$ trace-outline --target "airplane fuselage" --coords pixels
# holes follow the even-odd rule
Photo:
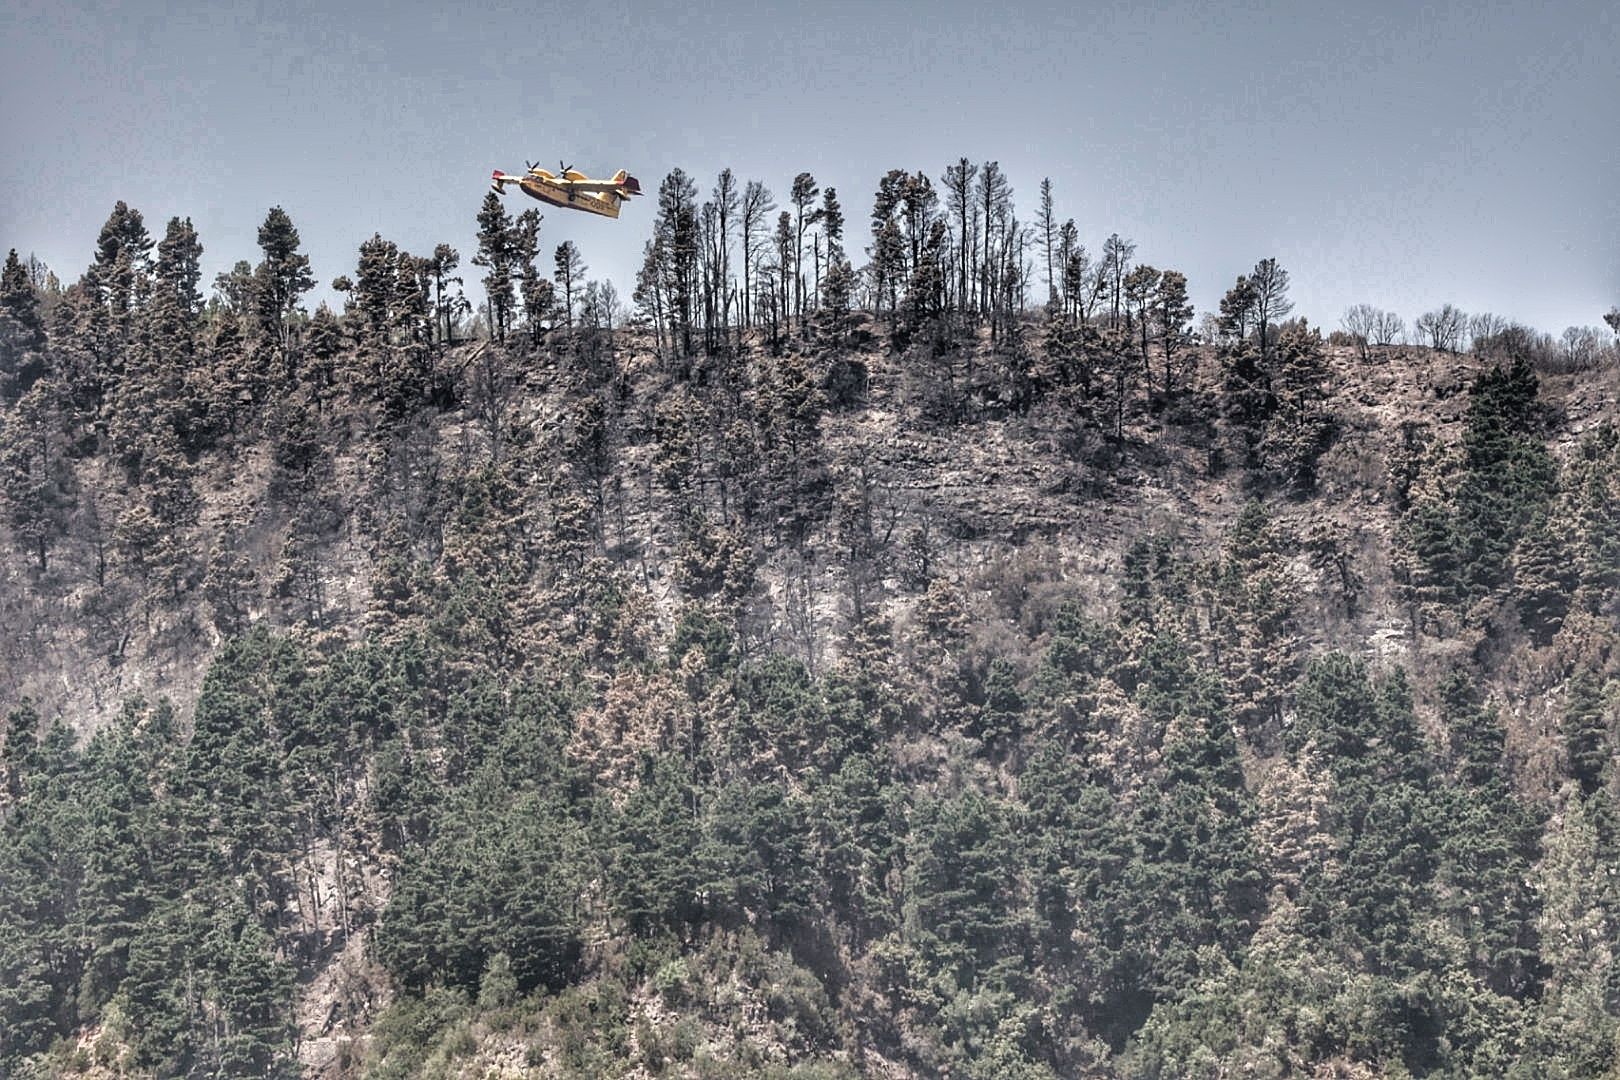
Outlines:
[[[619,215],[621,197],[612,193],[599,195],[571,190],[563,185],[554,184],[530,175],[518,180],[518,187],[528,195],[540,201],[561,207],[580,210],[616,219]]]

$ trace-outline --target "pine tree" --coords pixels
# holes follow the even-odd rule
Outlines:
[[[1048,307],[1057,303],[1059,281],[1054,270],[1054,256],[1056,249],[1057,234],[1050,177],[1042,179],[1040,186],[1036,226],[1036,241],[1044,257],[1046,280],[1048,287]]]
[[[980,166],[975,194],[976,210],[980,217],[982,240],[978,254],[978,297],[977,308],[981,315],[993,317],[1000,306],[1000,298],[1004,285],[1003,276],[1005,235],[1010,221],[1011,186],[998,162],[990,161]]]
[[[192,350],[202,303],[199,287],[201,276],[200,261],[203,249],[190,219],[171,218],[166,228],[165,236],[158,246],[158,259],[154,268],[155,287],[153,296],[154,322],[167,350],[178,350],[182,356],[189,356]]]
[[[1257,449],[1270,474],[1281,479],[1292,494],[1303,495],[1316,489],[1317,463],[1334,436],[1335,424],[1325,405],[1328,396],[1327,377],[1321,334],[1298,319],[1282,330],[1275,347],[1275,373],[1270,377],[1273,404]]]
[[[54,1038],[68,1034],[79,1015],[77,998],[87,959],[86,932],[78,902],[83,885],[86,831],[72,733],[58,720],[42,731],[38,712],[26,700],[6,718],[6,742],[0,750],[0,900],[0,1017],[0,1072],[28,1074],[23,1058],[46,1049]],[[86,1014],[95,1007],[85,1002]]]
[[[1543,513],[1528,528],[1511,557],[1514,598],[1522,621],[1538,645],[1548,645],[1564,623],[1580,581],[1580,565],[1569,556],[1577,547],[1573,533],[1556,515]]]
[[[400,309],[394,321],[402,337],[424,355],[429,351],[434,339],[434,324],[432,294],[431,259],[402,252],[398,262]]]
[[[1162,390],[1166,397],[1173,396],[1176,390],[1176,377],[1179,368],[1176,358],[1187,341],[1194,310],[1188,294],[1186,276],[1176,270],[1165,270],[1160,279],[1154,301],[1155,314],[1160,327],[1163,368]]]
[[[832,342],[836,347],[843,344],[849,314],[853,305],[858,274],[840,250],[829,264],[822,288],[823,306]]]
[[[711,877],[704,890],[719,917],[730,920],[766,920],[787,931],[806,926],[818,912],[814,904],[818,883],[811,861],[809,808],[804,798],[790,793],[781,783],[737,780],[722,786],[710,801],[704,822],[705,846],[701,863]]]
[[[582,287],[587,269],[583,259],[571,241],[564,241],[554,252],[555,273],[554,278],[563,301],[566,323],[572,328],[574,305]]]
[[[1579,783],[1582,792],[1589,796],[1596,792],[1604,780],[1606,772],[1612,772],[1611,762],[1615,753],[1613,735],[1613,707],[1604,699],[1604,686],[1590,671],[1581,670],[1568,682],[1568,696],[1562,721],[1562,731],[1569,763],[1569,775]]]
[[[462,286],[464,279],[453,274],[460,263],[460,253],[449,244],[439,243],[435,248],[430,260],[430,273],[433,285],[435,338],[441,344],[454,344],[456,316],[466,303],[465,299],[458,290],[454,296],[449,295],[450,286]]]
[[[0,510],[18,546],[34,558],[41,574],[49,568],[49,550],[53,542],[66,534],[70,497],[71,471],[59,433],[59,416],[50,381],[34,383],[13,408],[0,416]]]
[[[694,811],[697,795],[685,766],[668,758],[645,761],[640,782],[611,822],[611,839],[604,837],[612,853],[606,883],[616,911],[637,935],[649,935],[661,929],[678,930],[699,921],[703,910],[702,887],[710,877],[693,856],[701,848],[701,836]]]
[[[1127,308],[1127,325],[1134,329],[1139,348],[1139,357],[1144,375],[1149,379],[1147,388],[1151,389],[1151,364],[1149,354],[1150,339],[1155,329],[1153,315],[1153,303],[1162,273],[1153,267],[1143,263],[1132,269],[1125,279],[1124,291]]]
[[[1253,932],[1263,895],[1259,856],[1253,841],[1254,806],[1243,785],[1237,743],[1230,724],[1208,691],[1192,689],[1193,696],[1167,730],[1163,750],[1167,775],[1145,795],[1131,828],[1139,854],[1123,874],[1138,913],[1133,921],[1142,931],[1141,951],[1151,971],[1149,983],[1164,992],[1197,970],[1196,951],[1202,945],[1213,945],[1232,957]]]
[[[1567,788],[1561,793],[1563,807],[1548,818],[1544,856],[1537,868],[1535,884],[1544,901],[1541,923],[1542,957],[1547,966],[1547,981],[1535,1019],[1534,1042],[1548,1075],[1601,1076],[1620,1060],[1620,1048],[1614,1037],[1620,1006],[1610,987],[1616,963],[1614,943],[1620,930],[1615,915],[1609,869],[1612,864],[1612,847],[1606,851],[1599,809]]]
[[[974,184],[979,168],[964,157],[945,169],[942,182],[946,192],[946,212],[953,227],[956,274],[957,278],[954,302],[955,309],[965,315],[971,309],[969,287],[970,273],[974,271],[974,225],[977,220],[977,207],[973,196]]]
[[[133,316],[143,302],[150,254],[153,244],[140,213],[119,200],[100,231],[95,258],[92,295],[99,313],[106,316],[112,342],[121,345],[130,339]]]
[[[292,318],[299,310],[300,297],[315,285],[308,256],[299,252],[300,237],[290,218],[280,206],[271,208],[258,231],[258,243],[263,253],[263,259],[253,273],[260,328],[285,353],[292,348]]]
[[[161,781],[161,760],[137,726],[158,730],[168,723],[166,717],[151,715],[138,703],[130,702],[112,726],[94,735],[83,752],[85,816],[88,829],[84,888],[80,901],[95,944],[86,984],[95,1007],[105,1004],[119,987],[126,972],[129,948],[152,910],[158,875],[153,847],[158,841],[158,792],[155,785]]]
[[[773,236],[777,274],[773,285],[771,335],[773,351],[780,351],[781,343],[777,323],[778,315],[783,328],[787,328],[792,317],[793,305],[794,228],[792,214],[783,210],[778,216]]]
[[[1539,857],[1537,842],[1538,824],[1527,806],[1513,793],[1503,767],[1506,733],[1494,711],[1482,707],[1467,679],[1458,672],[1440,686],[1442,714],[1447,726],[1457,782],[1442,798],[1443,832],[1438,879],[1442,884],[1443,909],[1470,949],[1469,963],[1475,974],[1497,992],[1521,998],[1533,990],[1540,976],[1536,927],[1539,914],[1537,899],[1529,887],[1531,868]]]
[[[210,383],[215,377],[201,357],[202,304],[199,293],[201,245],[189,221],[170,219],[153,273],[152,296],[141,321],[143,334],[125,350],[127,377],[109,400],[109,428],[114,444],[133,463],[149,433],[161,429],[174,431],[189,453],[210,446],[221,426],[210,417]]]
[[[1581,576],[1576,596],[1582,610],[1593,613],[1610,610],[1620,594],[1620,429],[1606,422],[1596,433],[1581,442],[1578,459],[1565,485],[1568,492],[1569,514],[1578,542],[1576,562]]]
[[[854,942],[865,944],[893,928],[898,913],[888,885],[906,830],[901,789],[896,785],[885,757],[855,750],[865,739],[839,739],[824,749],[826,779],[813,789],[810,822],[816,840],[817,874],[825,884],[826,903],[848,925]]]
[[[745,186],[740,209],[740,228],[742,241],[743,277],[741,296],[743,305],[743,326],[752,326],[755,320],[752,271],[766,251],[768,242],[766,234],[770,214],[776,210],[773,195],[760,181],[750,179]]]
[[[491,337],[497,341],[504,341],[512,320],[514,302],[513,275],[515,256],[513,249],[513,223],[500,197],[493,192],[488,192],[478,214],[478,253],[472,258],[472,264],[488,270],[482,281],[487,295]]]
[[[1268,771],[1259,789],[1256,837],[1267,879],[1281,888],[1290,900],[1298,900],[1304,891],[1331,877],[1338,871],[1339,843],[1332,832],[1334,798],[1332,784],[1313,741],[1306,740],[1297,756],[1284,756]]]
[[[676,168],[669,173],[660,185],[658,216],[654,224],[655,242],[661,255],[661,288],[668,302],[667,313],[673,338],[683,356],[693,352],[693,329],[696,316],[695,306],[698,295],[699,242],[696,185],[683,170]]]
[[[1069,319],[1079,319],[1082,324],[1089,323],[1094,306],[1101,294],[1102,279],[1084,246],[1080,243],[1078,230],[1071,218],[1065,222],[1060,232],[1060,249],[1062,253],[1063,296],[1066,313]]]
[[[1379,737],[1377,705],[1363,665],[1341,653],[1332,653],[1311,662],[1297,696],[1295,721],[1288,730],[1286,742],[1292,751],[1301,752],[1309,742],[1336,776],[1351,777],[1358,775],[1365,766],[1369,741]]]
[[[734,292],[731,268],[732,238],[737,226],[741,202],[734,175],[728,167],[720,173],[713,191],[711,203],[714,226],[712,230],[714,249],[711,259],[714,265],[714,279],[719,302],[715,305],[718,324],[722,331],[728,330],[731,324],[731,306]]]
[[[559,808],[542,793],[515,791],[490,768],[478,771],[438,814],[441,820],[429,845],[409,853],[378,932],[378,957],[403,984],[417,989],[438,981],[476,991],[501,956],[517,992],[566,984],[579,957],[577,846],[583,839]]]
[[[1461,452],[1441,465],[1447,479],[1444,491],[1414,501],[1397,530],[1400,581],[1409,600],[1433,608],[1448,607],[1477,618],[1470,610],[1508,582],[1514,548],[1548,509],[1556,480],[1556,467],[1542,439],[1536,375],[1522,358],[1507,369],[1498,366],[1480,376],[1472,387]]]
[[[396,420],[409,416],[426,396],[432,379],[432,323],[430,281],[427,261],[400,250],[395,254],[392,270],[391,304],[387,312],[386,346],[379,355],[378,394],[386,417]]]
[[[632,298],[644,316],[651,322],[655,336],[655,346],[660,352],[663,348],[666,331],[666,296],[664,291],[665,269],[665,252],[659,239],[655,235],[655,239],[644,244],[642,265],[638,272]]]
[[[1113,232],[1104,243],[1099,270],[1105,285],[1110,305],[1110,326],[1118,327],[1126,307],[1125,281],[1137,245]]]
[[[947,232],[943,221],[935,220],[930,227],[929,234],[919,248],[907,290],[906,308],[911,331],[915,333],[931,325],[937,333],[942,329],[940,322],[944,309],[946,282],[944,262],[946,251]]]
[[[799,321],[802,333],[806,325],[806,284],[803,271],[804,237],[806,230],[816,222],[817,212],[811,208],[821,189],[810,172],[802,172],[795,177],[791,187],[790,200],[794,207],[793,290],[794,312]]]
[[[1250,278],[1240,275],[1233,287],[1225,293],[1220,303],[1218,321],[1221,333],[1228,341],[1240,343],[1246,340],[1254,316],[1257,300],[1255,288]]]
[[[1257,263],[1248,279],[1252,290],[1254,315],[1263,365],[1269,355],[1272,327],[1286,317],[1292,310],[1292,302],[1288,299],[1289,275],[1273,258],[1264,258]]]
[[[973,791],[956,797],[921,799],[913,809],[906,852],[905,937],[921,950],[931,967],[962,989],[976,989],[982,982],[1002,986],[1022,968],[1022,951],[1013,912],[1014,853],[1016,849],[1003,808]]]
[[[312,316],[306,338],[306,365],[307,385],[318,408],[324,408],[335,389],[337,373],[337,359],[344,347],[343,325],[324,301]]]
[[[881,315],[885,299],[888,303],[892,328],[898,313],[898,293],[907,271],[905,243],[902,228],[897,216],[907,175],[901,170],[892,170],[881,179],[875,198],[871,218],[872,247],[868,251],[871,260],[868,271],[873,280],[873,313]]]
[[[528,326],[531,338],[538,340],[554,313],[555,288],[541,271],[537,262],[540,253],[538,231],[543,217],[535,210],[529,209],[518,215],[513,225],[512,245],[513,263],[519,275],[519,290],[524,318]]]
[[[290,1019],[295,975],[290,964],[275,955],[275,943],[270,934],[244,911],[234,919],[223,915],[206,945],[212,946],[214,967],[208,1011],[214,1013],[214,1037],[202,1058],[220,1076],[289,1078],[297,1074],[293,1056],[293,1026]]]
[[[351,292],[352,302],[351,316],[355,319],[354,333],[358,342],[375,356],[390,343],[392,314],[396,307],[396,291],[399,283],[397,270],[399,251],[396,245],[375,233],[371,239],[362,243],[359,249],[359,261]]]
[[[15,249],[11,249],[0,273],[0,401],[13,402],[27,391],[44,372],[46,336],[35,289]]]
[[[914,274],[922,259],[924,250],[933,232],[938,199],[932,184],[924,173],[907,174],[902,171],[899,175],[899,212],[908,252],[907,265]]]
[[[1374,974],[1405,977],[1426,964],[1422,930],[1434,907],[1434,878],[1438,868],[1443,816],[1438,806],[1404,674],[1397,671],[1375,690],[1363,664],[1336,652],[1311,663],[1299,692],[1297,721],[1288,736],[1292,746],[1315,745],[1334,779],[1336,832],[1342,854],[1337,871],[1301,897],[1301,907],[1313,932],[1343,948],[1361,951]]]

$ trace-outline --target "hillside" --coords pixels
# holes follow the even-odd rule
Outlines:
[[[568,307],[464,341],[433,300],[426,266],[368,244],[343,313],[300,311],[296,243],[269,244],[239,303],[200,304],[174,226],[150,267],[104,251],[84,283],[52,291],[7,271],[0,415],[0,710],[0,1075],[1018,1077],[1620,1075],[1619,775],[1620,369],[1611,349],[1575,365],[1507,326],[1461,351],[1328,338],[1301,320],[1230,320],[1195,337],[1190,317],[952,298],[951,274],[904,266],[907,296],[843,294],[833,261],[814,310],[789,320],[787,289],[737,327],[677,291],[643,295],[628,325]]]
[[[928,382],[875,342],[836,356],[871,373],[867,393],[859,403],[827,412],[818,431],[826,478],[839,492],[862,486],[894,549],[896,536],[929,535],[933,560],[955,582],[974,580],[1027,546],[1051,565],[1047,569],[1100,601],[1111,598],[1125,551],[1139,538],[1164,534],[1210,555],[1257,483],[1241,468],[1212,475],[1210,460],[1233,437],[1205,419],[1218,413],[1222,373],[1213,352],[1201,349],[1180,420],[1139,407],[1125,438],[1110,446],[1058,406],[1022,415],[989,408],[978,418],[942,422],[922,405]],[[1391,505],[1387,474],[1406,432],[1455,444],[1466,412],[1468,385],[1490,361],[1420,348],[1389,348],[1365,364],[1349,346],[1324,348],[1326,404],[1339,427],[1310,495],[1273,500],[1268,509],[1296,535],[1334,544],[1355,557],[1359,576],[1373,575],[1351,611],[1330,597],[1334,583],[1302,556],[1299,581],[1316,608],[1306,647],[1347,649],[1409,665],[1447,641],[1417,639],[1388,569],[1399,508]],[[3,695],[87,734],[112,720],[129,697],[166,698],[186,712],[231,624],[199,590],[181,604],[143,604],[128,594],[113,611],[96,589],[97,540],[67,527],[43,575],[21,549],[5,561]],[[188,538],[192,551],[214,553],[228,541],[252,587],[234,601],[247,620],[285,628],[316,625],[350,637],[361,632],[378,572],[377,541],[364,535],[363,505],[338,508],[309,547],[320,612],[299,611],[272,585],[296,536],[291,502],[279,487],[273,446],[258,442],[220,460],[199,461],[197,521]],[[615,495],[600,546],[621,568],[646,562],[646,594],[666,624],[675,618],[683,598],[666,571],[680,538],[681,501],[655,489],[657,405],[671,390],[645,334],[619,330],[609,348],[634,391],[622,411],[622,457],[613,464]],[[849,570],[834,521],[822,520],[804,544],[770,543],[760,553],[761,600],[770,610],[761,638],[814,667],[835,654],[849,622]],[[562,357],[513,357],[508,425],[546,432],[557,455],[537,467],[558,468],[558,432],[595,393]],[[1560,461],[1578,454],[1581,440],[1617,417],[1616,374],[1608,370],[1541,376],[1540,399],[1550,416],[1544,438]],[[485,426],[464,407],[423,415],[414,433],[438,458],[422,471],[452,478],[487,461]],[[783,644],[783,614],[801,551],[811,553],[819,597],[813,643]],[[322,467],[333,503],[359,489],[372,445],[338,434]],[[902,553],[894,551],[878,588],[891,617],[907,608]],[[119,477],[94,458],[77,465],[80,489],[117,488]],[[488,347],[473,343],[445,353],[438,364],[465,377]],[[824,381],[831,359],[811,353],[811,376]],[[720,495],[700,499],[710,514],[724,516]],[[982,342],[962,353],[995,354]]]

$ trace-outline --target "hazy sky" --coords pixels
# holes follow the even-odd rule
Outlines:
[[[866,222],[879,176],[892,167],[938,175],[956,157],[1001,161],[1022,217],[1032,218],[1041,177],[1053,179],[1059,217],[1073,217],[1093,252],[1112,230],[1137,242],[1137,259],[1186,272],[1202,311],[1259,258],[1273,255],[1291,272],[1296,310],[1332,327],[1348,304],[1364,300],[1413,316],[1442,302],[1509,315],[1548,330],[1595,323],[1620,297],[1620,1],[1405,3],[969,3],[957,1],[823,3],[376,3],[6,0],[0,15],[0,247],[35,253],[70,281],[89,263],[99,227],[118,198],[141,210],[156,237],[172,215],[192,217],[204,243],[207,280],[239,259],[257,261],[256,228],[272,204],[289,211],[323,284],[354,269],[358,245],[375,231],[418,254],[443,241],[458,247],[475,301],[474,219],[492,170],[563,160],[597,176],[625,166],[652,192],[675,165],[696,177],[706,198],[720,168],[765,181],[781,203],[799,170],[840,191],[852,249],[866,247]],[[656,207],[650,195],[614,221],[544,208],[543,247],[573,239],[591,269],[627,294]],[[511,210],[538,205],[513,192]]]

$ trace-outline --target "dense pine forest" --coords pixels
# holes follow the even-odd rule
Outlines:
[[[74,284],[12,251],[0,292],[0,1077],[783,1077],[1620,1077],[1620,311],[1558,337],[1445,303],[1413,318],[1358,304],[1328,333],[1294,316],[1285,266],[1263,257],[1197,313],[1184,274],[1147,265],[1117,233],[1090,251],[1045,182],[1023,220],[1001,168],[960,159],[935,178],[895,169],[879,180],[858,245],[838,191],[800,173],[785,198],[723,171],[708,197],[679,169],[612,228],[654,218],[634,290],[623,298],[570,242],[544,255],[542,217],[485,197],[468,265],[449,243],[418,257],[375,235],[311,313],[316,280],[291,217],[271,208],[249,259],[203,288],[202,240],[187,219],[155,232],[120,201]]]

